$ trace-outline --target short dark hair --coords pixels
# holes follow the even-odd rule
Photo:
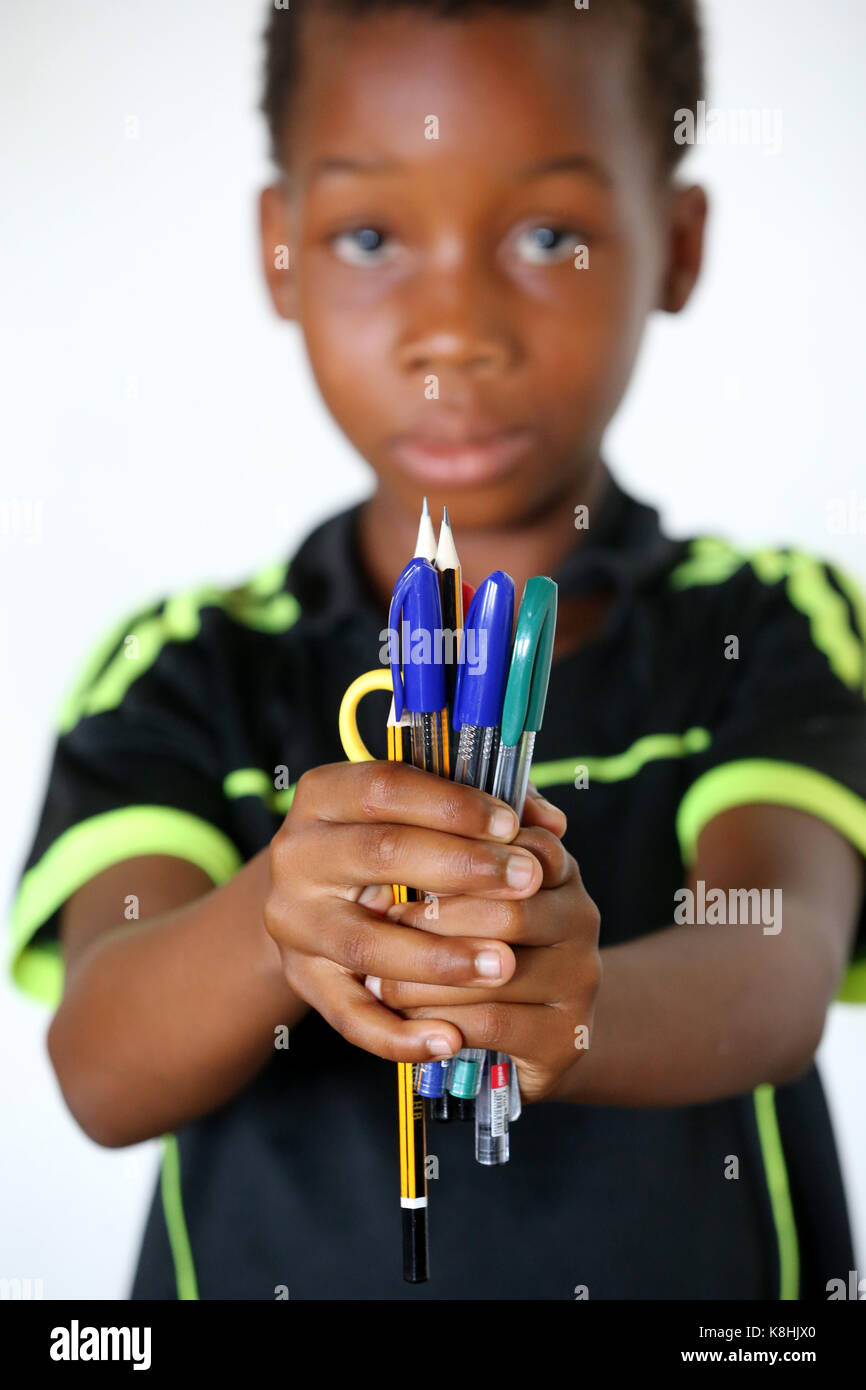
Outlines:
[[[698,99],[704,95],[704,60],[698,0],[591,0],[592,14],[617,14],[638,25],[639,61],[643,104],[648,119],[654,124],[662,172],[671,173],[686,149],[673,140],[675,111],[683,109],[695,110]],[[551,9],[557,0],[294,0],[290,9],[273,8],[264,33],[265,53],[264,89],[261,107],[268,124],[272,157],[280,164],[286,119],[298,80],[299,24],[305,11],[321,9],[355,18],[400,8],[423,9],[438,18],[463,18],[484,10],[540,12]],[[571,8],[570,0],[559,1]]]

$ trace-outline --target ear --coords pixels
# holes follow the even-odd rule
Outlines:
[[[265,187],[260,196],[260,234],[263,271],[273,305],[278,315],[287,321],[297,318],[297,283],[295,269],[295,247],[288,194],[284,184],[279,183]]]
[[[704,236],[708,207],[706,192],[699,186],[673,187],[669,208],[668,261],[658,307],[667,312],[676,313],[683,309],[690,297],[699,275],[703,258]]]

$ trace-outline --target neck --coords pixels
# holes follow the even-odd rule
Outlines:
[[[518,600],[527,579],[535,574],[553,574],[566,555],[584,540],[587,532],[574,526],[574,506],[581,503],[590,507],[590,515],[600,500],[607,476],[600,459],[581,477],[570,478],[565,486],[519,526],[468,528],[460,524],[459,503],[455,501],[452,518],[463,579],[474,588],[494,569],[503,569],[513,577]],[[358,534],[362,560],[374,592],[386,612],[397,575],[414,552],[419,516],[409,514],[395,493],[381,484],[375,493],[361,508]],[[438,528],[438,517],[434,516],[434,528]]]

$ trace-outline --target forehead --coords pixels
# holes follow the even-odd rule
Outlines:
[[[362,18],[319,7],[308,14],[303,23],[288,157],[296,171],[323,154],[387,154],[396,160],[448,160],[456,173],[462,160],[517,167],[545,155],[579,152],[612,164],[646,158],[647,132],[638,106],[633,33],[625,22],[601,21],[567,3],[549,10],[502,13],[487,8],[458,21],[408,7],[374,12]],[[430,116],[438,121],[437,139],[424,138]]]

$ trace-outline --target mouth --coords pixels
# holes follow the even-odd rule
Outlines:
[[[492,481],[503,476],[515,467],[531,446],[533,437],[530,429],[514,428],[496,432],[469,434],[459,437],[407,435],[397,437],[391,444],[392,455],[405,470],[419,479],[457,484],[475,484]]]

